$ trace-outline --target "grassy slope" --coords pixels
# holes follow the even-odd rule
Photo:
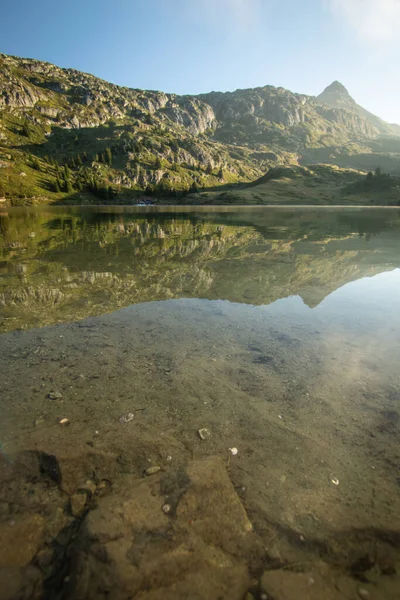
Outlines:
[[[357,170],[343,169],[333,165],[313,165],[308,167],[288,167],[277,169],[272,169],[270,173],[249,185],[238,186],[222,192],[218,191],[195,194],[190,194],[186,199],[187,203],[198,204],[228,204],[303,205],[307,204],[314,205],[400,205],[400,178],[391,178],[392,185],[385,185],[382,181],[374,185],[364,185],[366,181],[366,173]]]

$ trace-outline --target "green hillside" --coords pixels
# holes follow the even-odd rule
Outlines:
[[[287,197],[281,178],[276,193],[270,184],[268,193],[272,202],[276,196],[303,202],[305,194],[315,186],[316,201],[336,202],[342,193],[327,193],[325,188],[333,182],[336,189],[362,181],[368,171],[378,168],[392,175],[400,175],[400,127],[386,123],[358,106],[339,82],[335,82],[317,98],[270,86],[224,93],[214,92],[197,96],[182,96],[120,87],[72,69],[62,69],[51,64],[2,54],[0,58],[0,202],[5,205],[55,203],[87,204],[100,203],[136,203],[145,196],[160,201],[191,202],[193,195],[227,193],[257,181],[272,169],[295,166],[291,176],[301,193],[297,194],[286,185]],[[305,186],[300,185],[299,173],[312,178]],[[318,164],[328,165],[323,174]],[[253,191],[247,198],[257,202]],[[360,200],[350,194],[348,202]],[[387,200],[394,201],[396,193]]]

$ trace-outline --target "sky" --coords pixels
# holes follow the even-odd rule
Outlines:
[[[211,91],[223,91],[268,85],[281,86],[299,93],[317,95],[334,80],[340,80],[358,103],[387,121],[400,123],[400,0],[74,0],[59,2],[52,0],[14,0],[2,6],[0,17],[0,52],[42,60],[87,72],[117,84],[135,88],[154,89],[181,94],[194,94]]]

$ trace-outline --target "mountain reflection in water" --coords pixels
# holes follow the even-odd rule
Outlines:
[[[132,304],[157,300],[184,298],[224,299],[229,301],[256,305],[269,304],[280,298],[299,295],[308,306],[315,307],[328,295],[348,282],[400,267],[399,252],[400,212],[392,210],[319,209],[197,210],[169,212],[104,207],[95,209],[64,208],[35,210],[13,209],[0,214],[0,331],[41,326],[104,314]]]

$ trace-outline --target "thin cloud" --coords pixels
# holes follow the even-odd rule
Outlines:
[[[400,0],[329,0],[330,6],[334,15],[346,25],[354,30],[359,39],[366,42],[389,42],[393,41],[397,38],[400,27]]]
[[[259,25],[265,8],[265,4],[267,0],[189,0],[187,6],[190,10],[192,15],[213,27],[217,27],[221,29],[238,29],[245,30]]]

